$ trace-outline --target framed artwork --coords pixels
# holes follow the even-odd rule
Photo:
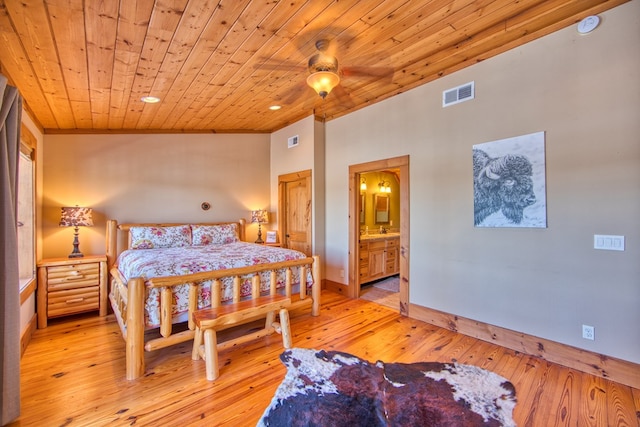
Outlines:
[[[276,243],[277,239],[277,235],[276,231],[267,231],[266,234],[266,238],[265,242],[268,243]]]
[[[547,228],[546,214],[545,146],[545,132],[538,132],[531,134],[474,145],[473,152],[474,223],[474,227],[514,227]]]

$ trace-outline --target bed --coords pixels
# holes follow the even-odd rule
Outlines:
[[[297,251],[245,242],[245,220],[236,222],[210,223],[118,224],[116,220],[107,220],[107,258],[110,286],[109,299],[126,344],[126,376],[130,381],[145,374],[144,351],[152,351],[193,339],[195,329],[192,313],[199,309],[266,295],[282,294],[292,298],[292,309],[309,308],[313,316],[319,315],[320,297],[319,257],[309,257]]]

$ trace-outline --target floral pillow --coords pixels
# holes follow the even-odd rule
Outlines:
[[[181,225],[182,226],[159,227],[161,226],[135,227],[131,227],[129,233],[130,233],[131,249],[148,249],[191,246],[191,229],[189,225]]]
[[[232,224],[209,225],[191,225],[192,239],[192,243],[194,246],[215,245],[233,243],[238,241],[237,224],[231,223]]]

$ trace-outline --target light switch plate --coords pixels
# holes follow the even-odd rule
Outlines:
[[[625,243],[624,236],[616,235],[594,235],[594,249],[607,250],[620,251],[624,251]]]

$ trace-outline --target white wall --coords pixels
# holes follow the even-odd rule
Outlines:
[[[315,121],[312,115],[283,129],[271,134],[271,210],[274,214],[273,219],[277,222],[278,193],[278,177],[285,174],[308,170],[312,170],[312,199],[313,203],[312,212],[312,250],[314,255],[319,255],[324,259],[324,214],[325,210],[324,183],[325,168],[324,163],[324,125]],[[288,138],[298,135],[300,143],[294,147],[288,148]],[[269,224],[269,228],[277,230],[277,223]]]
[[[410,158],[411,245],[410,250],[410,302],[630,361],[640,363],[640,281],[640,143],[640,1],[635,0],[602,14],[600,28],[588,35],[578,35],[575,25],[426,85],[326,124],[326,275],[329,280],[345,284],[338,271],[348,266],[348,165],[408,154]],[[546,132],[546,193],[548,225],[547,229],[473,228],[472,145],[540,131]],[[476,99],[442,109],[442,91],[472,81],[476,83]],[[626,249],[623,253],[593,250],[593,234],[617,234],[626,236]],[[596,341],[588,341],[581,338],[581,324],[595,325]]]
[[[312,115],[270,135],[270,185],[271,191],[270,208],[274,215],[274,220],[273,229],[277,229],[278,187],[278,177],[282,175],[307,170],[312,170],[313,175],[314,163],[315,138],[314,129],[314,120]],[[299,145],[289,148],[288,145],[288,138],[298,136]]]
[[[94,209],[94,227],[80,228],[80,250],[85,254],[105,254],[105,227],[107,219],[115,219],[121,222],[209,222],[245,219],[250,222],[250,210],[268,206],[270,194],[269,183],[269,134],[169,134],[153,135],[131,134],[111,135],[46,135],[44,149],[44,197],[43,220],[44,257],[67,256],[72,250],[73,228],[59,228],[60,206],[88,206]],[[246,236],[249,241],[255,240],[257,225],[249,225]],[[211,208],[208,212],[201,209],[202,202],[210,202]]]

